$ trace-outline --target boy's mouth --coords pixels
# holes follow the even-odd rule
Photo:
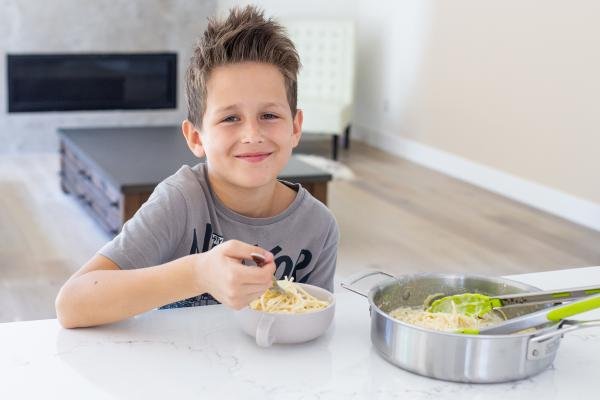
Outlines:
[[[247,153],[239,154],[235,156],[238,159],[253,163],[262,161],[268,157],[273,153],[270,152],[255,152],[251,153]]]

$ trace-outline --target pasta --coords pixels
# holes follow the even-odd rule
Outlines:
[[[293,282],[293,279],[289,280],[278,280],[278,285],[286,291],[283,295],[277,291],[270,289],[264,292],[261,297],[251,302],[249,307],[254,310],[272,313],[287,313],[291,314],[313,312],[327,307],[330,303],[318,299],[311,295],[298,285]]]
[[[389,314],[392,317],[407,323],[424,328],[440,331],[452,332],[461,329],[478,329],[500,323],[505,319],[498,313],[494,312],[490,312],[481,317],[473,317],[458,313],[455,309],[452,313],[441,312],[431,313],[422,308],[400,307],[391,311]]]

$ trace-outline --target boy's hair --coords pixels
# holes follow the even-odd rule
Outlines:
[[[298,54],[292,42],[287,36],[284,28],[272,19],[265,19],[263,11],[253,6],[248,6],[244,8],[232,8],[226,20],[209,19],[207,28],[194,49],[186,75],[186,85],[188,108],[188,119],[199,129],[202,125],[202,119],[206,110],[207,82],[211,72],[215,67],[229,64],[245,62],[257,62],[266,63],[276,66],[284,77],[287,99],[292,113],[295,117],[297,104],[297,74],[300,67],[300,62]]]

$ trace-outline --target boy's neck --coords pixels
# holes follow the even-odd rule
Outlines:
[[[294,200],[297,193],[292,189],[276,180],[267,185],[257,188],[252,188],[248,189],[230,185],[213,176],[209,172],[208,177],[211,188],[213,192],[225,207],[243,216],[254,218],[266,218],[275,216],[286,210]]]

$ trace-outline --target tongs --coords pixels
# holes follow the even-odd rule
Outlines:
[[[435,300],[429,299],[429,304],[425,304],[428,312],[456,312],[464,315],[480,317],[495,309],[539,304],[552,303],[560,303],[596,294],[600,294],[600,287],[596,284],[595,286],[581,287],[549,291],[492,296],[488,296],[477,293],[465,293],[442,297]]]
[[[485,335],[508,334],[518,332],[523,330],[540,326],[550,323],[557,323],[569,317],[595,309],[600,308],[600,294],[596,294],[576,301],[541,310],[508,320],[499,324],[481,329],[463,329],[460,333]]]

